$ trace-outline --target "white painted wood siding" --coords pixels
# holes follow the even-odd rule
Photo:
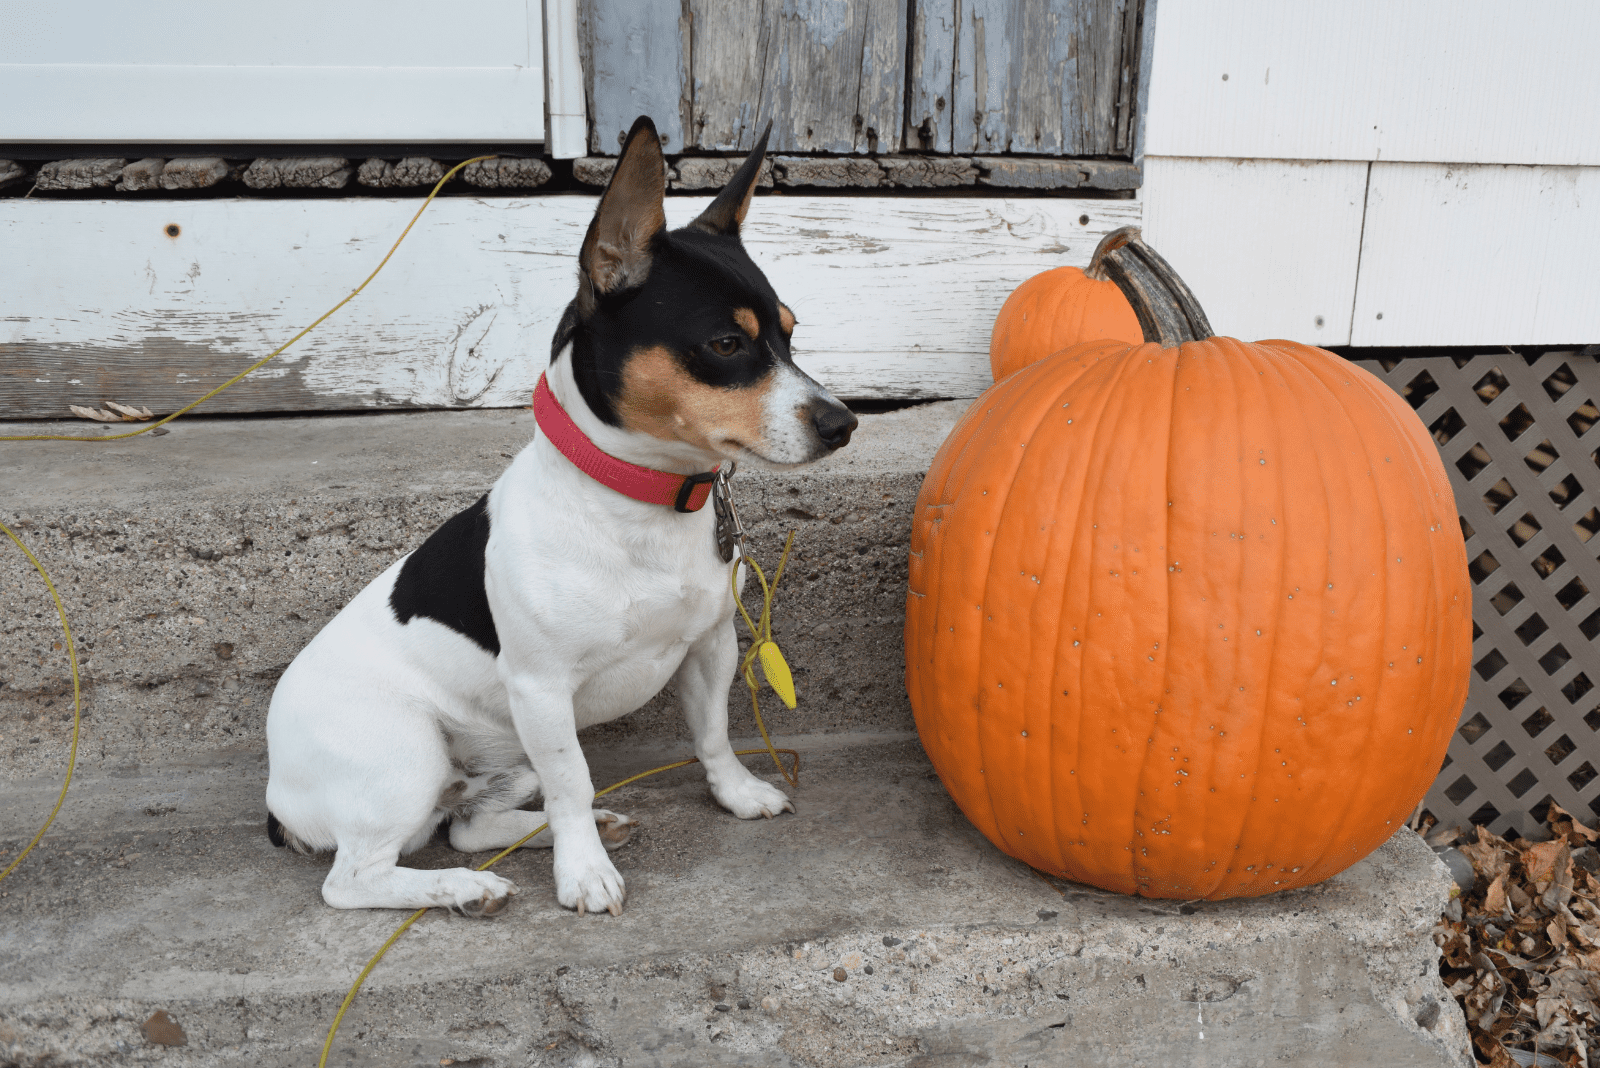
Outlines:
[[[1600,67],[1594,52],[1600,37],[1600,5],[1591,0],[1540,0],[1536,3],[1507,3],[1502,0],[1344,0],[1334,3],[1285,2],[1281,0],[1159,0],[1145,152],[1167,156],[1600,165]]]
[[[218,3],[213,0],[147,0],[139,4],[96,0],[0,0],[0,98],[11,102],[0,114],[0,142],[183,142],[542,141],[545,134],[541,1],[537,0],[474,0],[442,7],[427,0],[279,0],[265,4]]]
[[[121,201],[0,199],[0,244],[13,261],[31,265],[0,287],[0,409],[38,416],[73,403],[150,403],[151,396],[112,395],[122,381],[158,382],[163,397],[194,396],[276,346],[347,293],[371,269],[414,211],[414,199]],[[1063,264],[1084,265],[1105,232],[1140,221],[1138,201],[991,198],[914,199],[759,197],[745,227],[746,246],[798,317],[796,360],[845,397],[971,397],[990,385],[987,349],[993,318],[1012,288],[1035,273]],[[596,199],[570,196],[440,200],[429,210],[382,275],[352,304],[210,410],[248,404],[253,389],[313,400],[301,407],[526,406],[560,312],[575,291],[575,257]],[[671,225],[686,224],[709,200],[672,197],[666,207]],[[53,367],[60,382],[18,377],[26,366]]]
[[[1281,338],[1324,346],[1349,344],[1368,167],[1367,163],[1146,157],[1144,189],[1146,237],[1190,285],[1218,333],[1250,340]]]
[[[1373,163],[1351,341],[1361,346],[1586,344],[1600,339],[1600,168],[1436,165]]]

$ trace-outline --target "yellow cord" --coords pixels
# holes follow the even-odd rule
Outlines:
[[[450,178],[470,164],[497,158],[491,155],[467,160],[448,171],[438,182],[379,264],[349,295],[282,345],[232,378],[176,411],[157,421],[125,433],[101,436],[43,435],[0,436],[0,441],[115,441],[147,433],[183,415],[212,397],[234,385],[285,351],[356,297],[376,276],[388,262],[420,217]]]
[[[55,604],[65,637],[66,649],[71,667],[73,686],[73,730],[66,775],[58,798],[47,819],[29,843],[0,874],[0,880],[4,880],[38,844],[60,811],[70,786],[78,744],[81,718],[81,701],[79,672],[74,643],[62,601],[47,572],[34,555],[8,526],[0,522],[0,527],[26,556],[43,579]]]
[[[756,723],[769,752],[773,752],[773,760],[791,786],[798,786],[798,780],[785,770],[773,750],[761,717],[757,697],[759,686],[753,669],[759,660],[775,690],[779,690],[780,680],[774,678],[771,659],[764,654],[769,647],[781,665],[782,658],[772,637],[771,626],[771,609],[777,586],[782,576],[796,534],[792,530],[787,537],[778,567],[769,586],[759,565],[741,555],[735,559],[730,578],[736,604],[752,634],[751,644],[742,661],[741,668],[749,689]],[[737,573],[741,562],[750,568],[762,589],[763,605],[759,625],[752,620],[740,597],[737,581]],[[779,692],[789,707],[794,707],[792,681],[787,678],[788,670],[784,664],[781,683],[787,685],[789,693]]]
[[[740,756],[765,752],[770,754],[779,771],[791,786],[798,786],[800,755],[796,750],[774,748],[762,721],[757,695],[758,688],[752,665],[762,640],[771,642],[770,620],[773,598],[795,537],[793,530],[788,536],[778,568],[769,587],[758,565],[740,555],[734,560],[730,582],[733,587],[736,603],[755,637],[744,661],[743,670],[750,690],[753,713],[766,748],[735,751]],[[344,1015],[368,977],[389,950],[409,928],[430,909],[424,908],[418,910],[402,923],[367,963],[344,998],[331,1025],[318,1062],[318,1068],[325,1068],[331,1047]],[[738,595],[737,572],[741,562],[749,566],[757,577],[763,592],[763,606],[759,628],[751,619]],[[698,758],[689,758],[634,775],[596,792],[598,798],[644,778],[699,762]],[[546,822],[478,867],[478,871],[487,870],[548,827]],[[780,753],[792,756],[792,770],[785,767],[779,759]]]
[[[770,646],[775,652],[771,631],[772,602],[795,536],[791,530],[770,586],[758,565],[742,556],[736,557],[729,576],[738,607],[754,638],[741,667],[750,691],[753,714],[766,748],[735,751],[738,756],[769,753],[781,774],[791,786],[797,786],[800,757],[796,750],[774,748],[760,714],[754,665],[759,658],[772,679],[761,650]],[[233,385],[281,354],[358,295],[380,272],[447,181],[468,164],[497,158],[485,156],[468,160],[449,170],[439,181],[375,269],[349,295],[278,348],[221,385],[160,420],[125,433],[95,437],[64,435],[0,436],[0,441],[116,441],[147,433],[183,415]],[[74,685],[74,726],[67,770],[60,796],[45,823],[26,847],[0,875],[0,881],[10,874],[41,840],[63,805],[74,770],[81,720],[81,697],[78,664],[64,606],[46,570],[11,529],[0,522],[0,527],[24,553],[44,580],[55,603],[65,636]],[[338,1009],[322,1050],[318,1068],[325,1068],[332,1043],[344,1016],[367,978],[393,945],[428,909],[419,909],[403,922],[363,968]],[[741,562],[750,567],[764,593],[759,626],[753,621],[738,596],[737,572]],[[595,793],[597,798],[644,778],[699,762],[697,758],[689,758],[634,775]],[[548,827],[546,823],[479,866],[478,871],[486,870]],[[785,768],[778,754],[792,756],[791,768]],[[792,689],[784,700],[793,707]]]
[[[0,441],[115,441],[146,433],[175,419],[235,384],[279,355],[336,312],[362,291],[385,266],[428,206],[451,177],[469,164],[498,158],[491,155],[467,160],[448,171],[436,184],[426,199],[378,265],[355,290],[284,344],[234,377],[189,404],[158,421],[126,433],[96,437],[61,435],[0,436]],[[0,874],[0,881],[9,875],[42,838],[62,806],[74,771],[81,719],[81,695],[78,666],[71,634],[61,600],[47,572],[11,529],[0,523],[0,527],[25,554],[44,580],[56,605],[66,640],[74,687],[74,722],[72,742],[66,774],[60,796],[46,821],[30,843]]]

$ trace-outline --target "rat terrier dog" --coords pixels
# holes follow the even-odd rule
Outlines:
[[[794,810],[785,794],[744,768],[729,744],[727,702],[738,658],[728,567],[734,546],[704,504],[730,462],[783,470],[821,458],[846,444],[858,420],[790,359],[794,317],[741,246],[740,233],[764,159],[767,134],[707,209],[684,229],[667,231],[663,207],[665,163],[652,121],[642,116],[634,125],[580,250],[578,292],[560,321],[534,403],[538,430],[484,498],[451,519],[353,599],[292,662],[275,689],[267,721],[269,834],[300,851],[337,850],[322,895],[333,908],[450,908],[471,916],[498,913],[516,887],[500,875],[463,868],[420,870],[396,866],[399,855],[422,847],[447,819],[450,845],[464,853],[505,848],[548,821],[531,846],[552,846],[557,900],[577,912],[621,911],[626,886],[606,853],[632,833],[629,818],[593,807],[594,789],[577,731],[636,710],[671,681],[684,707],[711,792],[723,807],[744,820]],[[544,811],[522,809],[539,794]]]

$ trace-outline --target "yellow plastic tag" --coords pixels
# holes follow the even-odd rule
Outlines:
[[[795,709],[797,702],[792,675],[784,657],[775,642],[766,641],[759,647],[758,656],[766,680],[788,709]]]

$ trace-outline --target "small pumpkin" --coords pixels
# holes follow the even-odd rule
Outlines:
[[[1313,884],[1359,860],[1399,829],[1436,776],[1466,696],[1472,637],[1470,582],[1450,486],[1431,436],[1405,402],[1370,374],[1324,350],[1283,340],[1248,343],[1212,335],[1203,313],[1164,262],[1133,233],[1103,258],[1153,342],[1091,341],[1029,366],[994,386],[975,402],[936,455],[915,507],[905,636],[908,690],[923,746],[961,810],[1003,851],[1045,872],[1121,892],[1181,899],[1251,896]]]
[[[1078,343],[1106,339],[1136,343],[1143,340],[1140,324],[1127,298],[1104,272],[1104,255],[1109,247],[1119,247],[1128,228],[1109,234],[1097,247],[1087,269],[1065,266],[1046,271],[1025,281],[1009,295],[996,318],[991,334],[990,355],[993,377],[997,382],[1023,367]]]

